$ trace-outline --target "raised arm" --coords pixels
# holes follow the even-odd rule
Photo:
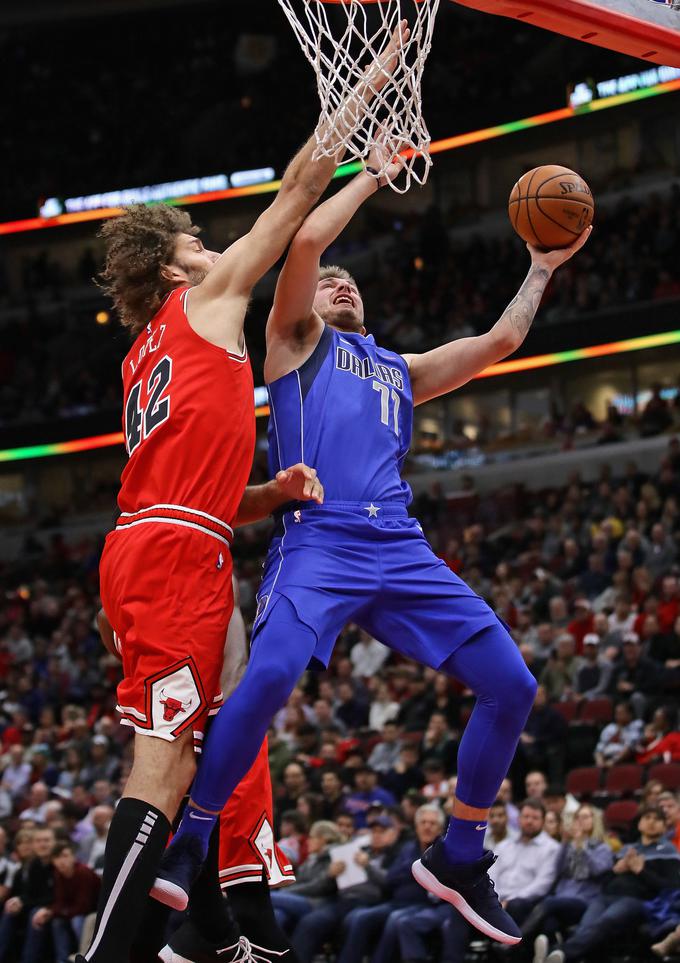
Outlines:
[[[347,129],[342,117],[355,115],[366,107],[387,82],[395,65],[399,48],[409,37],[407,21],[401,21],[385,48],[366,71],[363,78],[347,101],[340,105],[328,125],[338,149],[335,156],[312,159],[317,143],[314,134],[288,166],[274,201],[257,220],[250,232],[230,246],[220,257],[203,281],[192,291],[188,301],[190,323],[202,336],[218,344],[229,346],[240,338],[243,310],[256,283],[278,260],[329,183],[343,152],[342,141]],[[225,311],[225,300],[237,302]]]
[[[460,339],[422,354],[403,355],[409,366],[414,403],[418,405],[447,393],[463,385],[489,366],[500,361],[518,349],[524,341],[534,319],[547,285],[554,271],[576,253],[586,242],[592,231],[590,227],[567,249],[545,252],[527,244],[532,260],[531,268],[516,296],[490,331],[481,336]]]
[[[402,168],[402,161],[396,159],[379,181],[365,170],[358,174],[342,189],[311,212],[294,238],[283,268],[278,278],[274,300],[267,324],[266,334],[268,350],[274,341],[317,339],[324,323],[312,308],[317,288],[321,255],[339,236],[364,201],[386,183],[396,177]],[[369,155],[367,169],[377,169],[382,166],[382,146],[375,146]]]

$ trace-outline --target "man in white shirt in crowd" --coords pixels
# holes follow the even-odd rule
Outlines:
[[[373,677],[381,668],[391,652],[387,647],[372,637],[365,631],[361,629],[359,640],[350,651],[350,658],[352,665],[352,676],[356,678],[365,679]]]
[[[508,837],[495,847],[497,862],[488,870],[503,906],[519,925],[527,918],[532,909],[549,891],[555,880],[560,845],[543,830],[545,811],[543,804],[537,799],[527,799],[520,805],[520,832],[517,838]],[[463,963],[470,937],[474,931],[461,915],[453,912],[443,925],[443,958],[452,963]]]

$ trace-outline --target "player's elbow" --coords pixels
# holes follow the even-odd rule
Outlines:
[[[505,327],[498,331],[494,332],[493,343],[493,347],[494,363],[502,360],[515,352],[522,344],[524,340],[518,333]]]

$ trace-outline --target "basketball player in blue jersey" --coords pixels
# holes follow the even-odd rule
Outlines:
[[[529,246],[531,265],[527,278],[498,322],[483,336],[461,339],[422,354],[401,355],[380,347],[366,331],[362,301],[357,285],[343,268],[320,268],[320,257],[379,183],[364,171],[309,216],[293,242],[279,280],[268,324],[265,372],[271,407],[269,433],[270,471],[301,461],[315,466],[326,487],[324,505],[294,504],[281,517],[266,560],[253,633],[252,655],[242,681],[216,718],[181,827],[167,854],[152,894],[181,910],[204,855],[212,826],[230,793],[253,762],[273,716],[283,706],[310,660],[327,666],[337,635],[350,620],[396,651],[460,680],[478,696],[459,748],[456,799],[448,831],[412,867],[416,879],[433,894],[452,903],[473,926],[500,943],[515,944],[522,938],[518,927],[501,906],[488,874],[495,857],[482,849],[488,813],[512,759],[537,687],[506,628],[486,603],[434,555],[416,519],[407,516],[411,490],[399,475],[411,440],[413,407],[460,387],[490,365],[513,353],[524,341],[552,272],[581,248],[590,230],[566,250],[543,252]],[[400,165],[392,164],[386,177],[396,177]]]

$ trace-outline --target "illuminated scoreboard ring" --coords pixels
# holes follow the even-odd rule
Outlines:
[[[484,12],[516,19],[576,39],[667,66],[680,67],[680,0],[587,0],[452,0],[457,3]]]

